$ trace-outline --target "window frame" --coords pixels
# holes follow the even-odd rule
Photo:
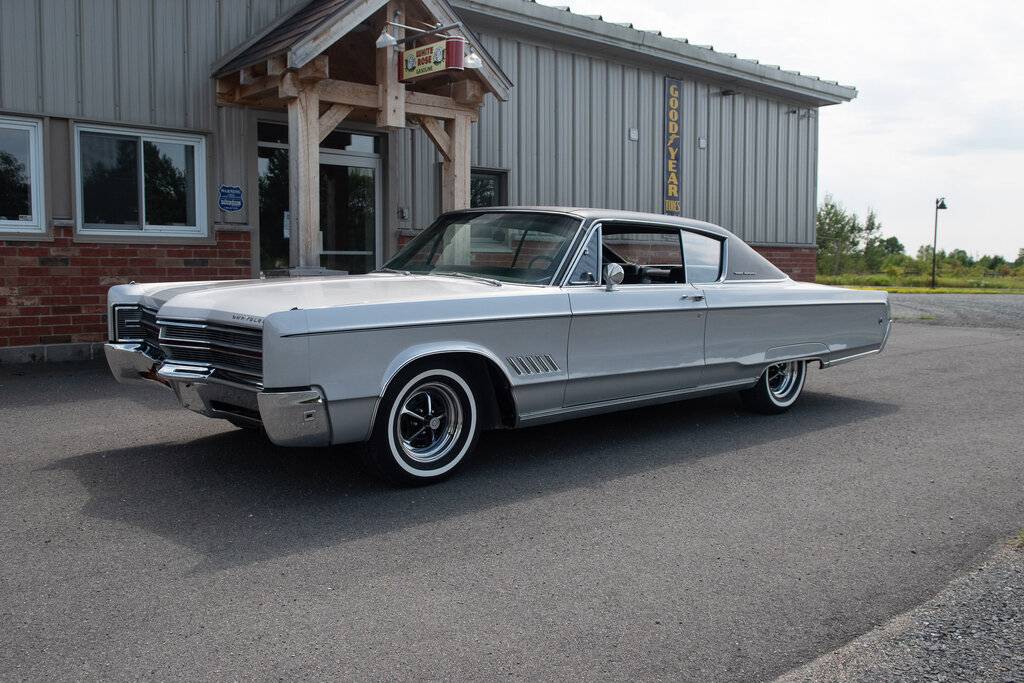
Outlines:
[[[45,195],[45,186],[43,138],[43,122],[39,119],[6,116],[0,115],[0,127],[17,130],[26,130],[29,134],[29,155],[31,166],[29,175],[30,185],[30,202],[33,218],[32,222],[0,219],[0,233],[16,235],[31,234],[45,234],[47,229]]]
[[[209,217],[206,136],[199,134],[148,129],[88,124],[75,124],[73,140],[75,191],[75,228],[77,233],[88,236],[121,237],[177,237],[206,238],[210,235]],[[82,132],[129,136],[138,138],[139,150],[138,176],[139,184],[139,227],[115,228],[103,227],[103,224],[86,224],[84,218],[84,205],[81,148],[81,136]],[[194,183],[195,209],[195,226],[147,225],[145,218],[145,180],[144,143],[148,142],[192,145],[194,149],[195,179]]]
[[[505,169],[486,167],[479,167],[475,166],[470,168],[470,185],[474,175],[494,176],[497,180],[497,203],[493,205],[481,207],[469,207],[472,208],[489,209],[508,205],[508,189],[509,171]]]

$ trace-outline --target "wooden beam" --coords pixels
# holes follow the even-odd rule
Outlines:
[[[334,104],[329,107],[327,111],[319,117],[319,136],[318,140],[321,142],[349,115],[354,108],[349,105]]]
[[[283,99],[289,99],[297,97],[303,88],[297,76],[294,72],[288,71],[281,76],[278,88],[278,96]]]
[[[216,91],[217,95],[233,96],[238,84],[232,76],[225,76],[216,79]]]
[[[287,68],[287,58],[283,55],[278,55],[267,58],[267,74],[272,76],[275,75],[283,75]]]
[[[253,66],[248,66],[240,69],[239,74],[239,83],[243,86],[251,84],[257,81],[260,77]]]
[[[471,119],[469,113],[463,113],[446,122],[447,133],[450,139],[451,157],[442,161],[442,211],[447,211],[468,208],[470,203],[470,173]]]
[[[452,87],[452,98],[456,103],[478,107],[482,105],[485,93],[482,85],[476,79],[468,78],[457,82]]]
[[[314,87],[307,87],[299,90],[287,103],[290,147],[289,156],[290,190],[290,263],[291,267],[312,268],[320,267],[320,255],[322,244],[320,229],[319,168],[319,141],[320,123],[318,94]]]
[[[306,82],[314,82],[329,78],[329,59],[327,55],[321,55],[308,62],[296,71],[300,80]]]
[[[446,161],[452,160],[452,141],[445,129],[443,120],[427,116],[420,116],[418,119],[424,131],[434,144]]]
[[[376,109],[378,105],[378,91],[377,86],[329,79],[317,83],[316,87],[319,98],[323,101],[332,103],[349,105],[360,108]]]
[[[395,47],[376,48],[375,62],[376,82],[379,90],[378,97],[377,126],[390,129],[404,127],[406,120],[406,87],[399,79],[398,71],[401,54]],[[400,23],[405,21],[404,3],[400,0],[390,0],[386,5],[384,15],[385,23],[398,14]],[[400,41],[404,36],[404,29],[397,27],[389,27],[394,37]],[[383,22],[381,28],[388,28]]]
[[[239,100],[244,100],[271,90],[277,89],[280,85],[281,81],[281,77],[277,76],[262,76],[238,88],[236,92],[236,98]]]

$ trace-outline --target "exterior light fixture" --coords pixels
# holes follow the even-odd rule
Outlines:
[[[386,48],[396,46],[398,41],[387,31],[385,27],[380,34],[375,43],[376,48]]]
[[[464,68],[473,69],[480,69],[483,65],[481,57],[476,51],[471,48],[469,52],[465,57],[464,62]]]
[[[933,238],[933,251],[931,285],[932,290],[936,288],[937,256],[937,233],[938,211],[948,209],[944,197],[940,197],[935,200],[935,214]]]

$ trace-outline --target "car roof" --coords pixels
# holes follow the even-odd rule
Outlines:
[[[446,212],[450,214],[467,213],[482,213],[498,211],[535,212],[558,213],[574,216],[584,220],[627,221],[641,221],[690,228],[726,237],[736,237],[730,231],[720,226],[691,218],[671,216],[660,214],[600,208],[547,206],[495,206],[456,210]]]

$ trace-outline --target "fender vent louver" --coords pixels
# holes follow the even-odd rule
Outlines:
[[[556,372],[560,369],[550,355],[538,355],[518,356],[511,356],[506,359],[510,367],[515,371],[517,375],[532,375]]]

